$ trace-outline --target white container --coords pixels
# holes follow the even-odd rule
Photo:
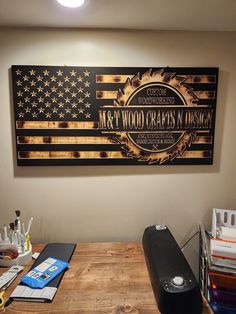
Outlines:
[[[235,210],[227,209],[219,209],[215,208],[213,209],[212,218],[212,235],[214,238],[218,238],[220,235],[220,233],[221,227],[232,228],[236,228],[236,212]]]
[[[22,254],[21,255],[20,253],[16,259],[8,260],[4,260],[0,259],[0,266],[5,267],[10,267],[14,265],[25,265],[29,262],[31,261],[32,257],[32,248],[31,243],[29,249],[29,250]]]

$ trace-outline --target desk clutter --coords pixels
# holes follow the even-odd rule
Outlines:
[[[20,284],[16,287],[10,297],[10,300],[23,301],[46,302],[51,302],[53,299],[57,291],[57,289],[63,277],[65,271],[69,266],[69,262],[75,250],[76,244],[64,243],[48,243],[44,248],[32,266],[27,274],[21,278]]]
[[[201,290],[208,301],[212,309],[215,314],[236,314],[236,211],[227,209],[218,209],[214,208],[212,215],[212,227],[211,232],[206,231],[203,225],[200,223],[200,270],[199,275]]]
[[[11,285],[16,278],[17,276],[24,268],[23,266],[12,266],[9,270],[3,273],[0,277],[0,310],[4,305],[5,307],[5,301],[4,297],[6,289]]]
[[[16,216],[15,221],[3,226],[3,232],[0,233],[0,266],[9,267],[13,265],[23,265],[30,261],[32,257],[32,248],[30,240],[30,233],[31,227],[33,220],[32,216],[29,221],[26,230],[24,223],[21,218],[21,214],[20,210],[15,210]]]
[[[69,262],[74,252],[76,246],[75,244],[61,243],[50,243],[45,246],[28,272],[20,278],[20,282],[13,291],[6,303],[4,296],[6,290],[16,278],[19,273],[23,270],[24,266],[14,265],[0,276],[0,309],[5,306],[7,306],[14,300],[18,301],[51,302],[56,294],[59,285],[63,277],[65,271],[69,266]]]

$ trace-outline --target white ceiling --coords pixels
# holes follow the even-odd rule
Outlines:
[[[236,0],[87,0],[87,4],[84,7],[76,9],[71,9],[60,6],[55,0],[0,0],[0,26],[33,27],[60,27],[93,28],[127,29],[172,30],[188,30],[211,31],[236,31]]]

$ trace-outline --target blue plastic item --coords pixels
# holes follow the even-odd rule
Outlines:
[[[220,289],[209,288],[210,300],[210,301],[214,303],[214,302],[222,304],[225,304],[229,306],[236,307],[236,290],[232,290]]]
[[[209,303],[212,309],[215,314],[236,314],[236,307],[234,306],[229,306],[218,303],[213,303],[211,302]]]
[[[21,278],[21,282],[27,285],[32,288],[42,288],[44,287],[59,274],[69,266],[70,265],[66,262],[62,261],[52,257],[49,257],[43,262],[31,270],[25,275]]]

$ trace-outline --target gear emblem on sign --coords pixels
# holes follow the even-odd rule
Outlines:
[[[122,145],[122,149],[126,151],[127,155],[140,161],[145,161],[151,164],[162,164],[166,162],[182,156],[187,147],[190,147],[197,133],[192,130],[168,130],[164,129],[153,130],[153,123],[160,125],[164,119],[170,125],[175,116],[171,114],[176,108],[187,107],[197,107],[198,98],[194,94],[192,90],[186,83],[187,78],[177,75],[166,68],[155,71],[150,70],[141,75],[138,72],[132,79],[128,78],[123,88],[118,91],[117,98],[114,102],[114,107],[118,108],[141,108],[150,109],[147,113],[148,120],[147,125],[151,124],[150,130],[141,131],[138,129],[116,132],[115,141]]]

